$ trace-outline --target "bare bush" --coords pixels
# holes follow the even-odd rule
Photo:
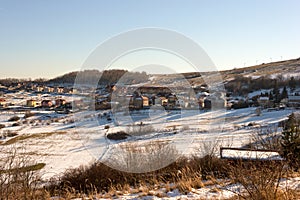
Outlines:
[[[247,162],[237,161],[228,169],[230,174],[230,178],[231,178],[233,182],[241,184],[243,186],[244,192],[239,192],[238,195],[244,199],[248,199],[257,200],[257,199],[264,200],[275,200],[280,199],[281,192],[279,188],[279,183],[280,179],[283,175],[284,171],[284,163],[277,162],[269,160],[270,161],[249,161]]]
[[[22,125],[18,122],[15,123],[13,123],[12,126],[13,127]]]
[[[138,125],[133,125],[128,127],[126,131],[127,134],[135,136],[141,136],[146,135],[150,133],[154,133],[156,130],[152,127],[154,126],[149,125],[145,125],[142,123]]]
[[[123,131],[117,131],[119,132],[111,133],[107,134],[106,137],[111,140],[122,140],[127,139],[130,135],[126,133]]]
[[[276,125],[272,127],[262,128],[257,129],[257,131],[253,133],[251,139],[251,143],[246,146],[250,147],[252,149],[263,149],[276,150],[280,150],[281,148],[281,136]]]
[[[109,129],[111,127],[109,125],[105,125],[104,129]]]
[[[43,168],[46,165],[42,163],[37,163],[33,162],[31,158],[22,153],[20,155],[20,150],[15,147],[10,148],[2,149],[1,148],[0,169],[0,197],[4,199],[37,199],[37,191],[39,190],[38,185],[40,180],[38,172],[39,169]]]
[[[4,132],[3,130],[2,137],[4,138],[9,137],[13,137],[18,135],[17,132],[9,130],[5,130]]]
[[[16,116],[14,116],[10,118],[9,117],[8,121],[11,122],[20,120],[20,117]]]
[[[140,143],[135,141],[136,142],[130,142],[118,144],[114,149],[112,149],[110,153],[106,162],[108,165],[114,168],[129,172],[133,172],[137,173],[148,172],[163,168],[167,166],[173,162],[178,158],[178,153],[176,149],[172,145],[167,142],[158,141],[144,142]]]

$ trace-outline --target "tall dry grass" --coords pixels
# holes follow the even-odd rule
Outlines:
[[[29,156],[24,153],[24,149],[16,146],[12,146],[9,148],[3,148],[0,150],[1,154],[0,161],[0,199],[8,199],[6,200],[15,199],[39,199],[46,196],[46,191],[40,190],[40,176],[38,171],[46,165],[43,163],[37,163],[32,160]]]

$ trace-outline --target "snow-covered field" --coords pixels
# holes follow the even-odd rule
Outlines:
[[[255,108],[245,108],[247,109],[213,111],[209,112],[190,110],[184,112],[174,111],[169,112],[158,110],[138,111],[130,115],[123,112],[113,114],[107,111],[84,111],[74,114],[57,114],[53,112],[36,113],[36,115],[23,120],[24,114],[4,112],[0,113],[0,124],[4,124],[6,127],[0,130],[0,134],[4,134],[8,132],[14,132],[19,135],[12,137],[2,137],[1,142],[2,142],[1,149],[16,147],[21,147],[38,163],[45,163],[46,165],[41,171],[42,178],[46,180],[50,178],[60,176],[67,168],[75,168],[81,165],[86,165],[100,159],[107,161],[112,154],[119,151],[123,144],[133,142],[141,145],[150,142],[167,142],[170,146],[178,151],[179,155],[205,154],[207,149],[211,146],[217,145],[225,147],[241,147],[250,142],[253,136],[259,129],[276,126],[277,123],[287,118],[294,110],[290,109],[269,112],[263,109],[261,116],[257,116],[255,112]],[[235,194],[222,186],[215,185],[195,190],[187,194],[182,194],[178,191],[166,192],[166,199],[177,199],[179,196],[185,199],[214,198],[229,198]],[[122,130],[126,132],[134,128],[142,130],[147,128],[151,127],[147,133],[143,135],[133,135],[124,140],[112,141],[106,138],[106,134],[118,132]],[[21,120],[20,126],[12,126],[13,122],[8,122],[8,119],[16,115],[21,116]],[[140,194],[122,194],[121,199],[140,199]],[[299,179],[291,179],[287,180],[293,183],[293,187],[300,187]],[[156,199],[152,196],[151,198],[146,195],[143,199]],[[217,193],[215,188],[218,188]]]

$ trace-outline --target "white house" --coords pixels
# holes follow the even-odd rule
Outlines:
[[[294,107],[300,107],[300,96],[289,96],[288,99],[288,105]]]

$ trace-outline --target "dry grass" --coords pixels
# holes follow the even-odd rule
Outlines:
[[[243,198],[248,199],[274,200],[279,199],[278,197],[280,193],[279,186],[279,182],[285,172],[284,169],[284,163],[272,161],[265,162],[259,161],[249,161],[247,162],[237,161],[229,168],[230,172],[230,177],[233,182],[241,184],[245,190],[244,193],[239,193],[238,195]]]
[[[29,174],[31,178],[30,187],[20,190],[13,190],[14,183],[10,181],[10,192],[6,194],[3,189],[1,195],[12,195],[13,199],[23,199],[24,194],[29,199],[47,199],[54,196],[58,199],[66,199],[79,198],[86,199],[105,198],[118,198],[125,194],[136,194],[137,198],[145,196],[156,196],[162,198],[166,196],[168,192],[177,189],[183,194],[205,187],[211,188],[210,192],[218,193],[229,184],[239,184],[244,188],[244,192],[236,193],[236,197],[231,199],[244,199],[281,200],[296,199],[299,197],[300,191],[289,188],[283,188],[278,185],[281,178],[295,176],[300,176],[295,172],[291,173],[285,167],[285,163],[275,162],[271,161],[265,162],[243,162],[241,161],[233,162],[222,160],[215,156],[217,147],[217,142],[202,146],[201,149],[206,155],[202,157],[178,157],[177,151],[167,142],[156,141],[148,143],[120,143],[118,147],[123,152],[120,154],[116,151],[109,157],[114,166],[112,167],[104,163],[96,162],[90,165],[68,170],[58,179],[48,183],[46,189],[36,188],[38,182],[34,173],[43,166],[41,164],[21,165],[16,170],[12,167],[7,171],[2,172]],[[149,172],[134,173],[129,171],[134,165],[136,172],[141,172],[138,170],[148,170]],[[40,138],[51,136],[56,133],[47,133],[35,137]],[[153,171],[153,166],[158,167],[157,163],[166,165]],[[14,192],[18,193],[18,195],[11,194]],[[127,166],[124,168],[118,168],[121,166]],[[22,140],[29,138],[18,138]],[[23,163],[28,162],[23,159]],[[126,169],[122,171],[117,169]]]
[[[10,139],[0,145],[9,145],[29,139],[41,139],[52,136],[53,135],[60,135],[68,133],[66,132],[60,131],[62,132],[49,132],[43,133],[31,134],[27,134],[19,135]]]
[[[26,172],[35,171],[39,170],[45,167],[46,164],[44,163],[39,163],[35,164],[26,166],[18,167],[6,169],[2,169],[0,170],[0,174],[9,173],[17,173],[22,172],[22,173]]]
[[[215,157],[209,156],[202,158],[193,157],[189,159],[184,157],[179,158],[165,167],[150,172],[140,173],[132,173],[115,169],[108,166],[102,163],[95,163],[88,167],[83,167],[68,170],[61,178],[59,185],[53,185],[48,188],[51,194],[55,194],[55,191],[63,191],[63,188],[72,188],[76,191],[87,194],[95,193],[95,191],[102,194],[108,198],[119,196],[126,193],[135,193],[140,196],[149,195],[153,195],[153,191],[158,191],[159,188],[163,188],[164,192],[159,192],[154,195],[163,197],[167,192],[177,189],[183,193],[186,193],[195,189],[204,187],[210,184],[214,184],[218,183],[214,174],[217,174],[217,178],[226,176],[226,173],[223,166],[227,166],[225,162]],[[174,150],[170,149],[167,151],[160,151],[163,146],[161,143],[153,143],[145,149],[151,150],[154,153],[142,158],[146,161],[160,162],[168,157],[178,156]],[[137,157],[129,154],[127,158],[131,164],[138,161],[141,162],[141,157]],[[142,151],[139,146],[125,146],[123,148],[136,152]],[[222,173],[214,173],[219,168]],[[158,151],[162,155],[157,155]],[[204,178],[208,181],[203,182]]]
[[[141,136],[156,132],[157,131],[154,127],[150,125],[146,125],[142,123],[141,124],[135,125],[133,125],[128,127],[127,126],[126,133],[133,136]]]
[[[17,148],[12,147],[6,151],[1,151],[2,155],[0,159],[0,195],[1,199],[45,199],[47,192],[39,189],[40,179],[38,171],[46,165],[43,163],[36,163],[28,156],[20,155]]]

